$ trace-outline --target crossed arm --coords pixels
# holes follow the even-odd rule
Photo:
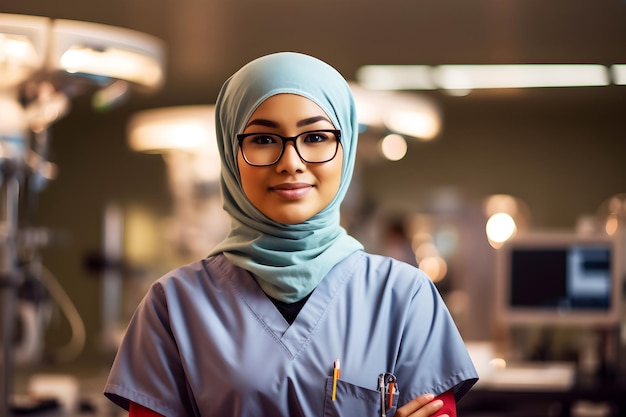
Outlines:
[[[453,391],[450,390],[436,397],[431,394],[425,394],[417,397],[401,407],[397,410],[394,417],[456,417],[456,404]],[[138,404],[131,402],[129,413],[129,417],[165,417],[153,411]]]

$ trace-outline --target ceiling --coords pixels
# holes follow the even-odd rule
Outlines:
[[[161,38],[167,46],[167,79],[165,87],[151,103],[181,104],[214,102],[221,83],[244,63],[260,55],[281,50],[292,50],[312,54],[329,62],[349,79],[354,79],[357,68],[366,64],[531,63],[592,63],[609,64],[626,62],[626,0],[432,0],[323,0],[313,1],[269,0],[112,0],[104,2],[90,2],[66,0],[49,1],[43,0],[19,1],[6,0],[0,7],[0,12],[27,14],[95,22],[138,30]]]

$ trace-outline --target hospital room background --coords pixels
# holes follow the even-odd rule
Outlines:
[[[3,1],[0,8],[0,194],[2,345],[0,415],[116,415],[101,394],[102,384],[128,320],[150,284],[172,267],[203,257],[226,234],[229,221],[221,209],[218,159],[213,139],[213,105],[223,81],[244,63],[266,53],[288,50],[314,55],[332,64],[351,82],[357,103],[361,132],[355,176],[342,210],[344,227],[369,249],[422,267],[440,290],[473,357],[482,381],[459,403],[459,416],[626,416],[626,314],[623,310],[626,259],[626,2],[619,0],[515,0],[361,1],[139,0],[96,2]],[[548,263],[558,265],[549,273],[538,275]]]

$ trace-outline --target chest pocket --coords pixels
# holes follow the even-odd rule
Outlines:
[[[380,392],[351,384],[340,379],[337,381],[336,394],[336,399],[332,402],[332,389],[333,381],[332,377],[328,377],[326,381],[325,394],[324,417],[345,417],[349,416],[372,417],[381,417],[380,404]],[[386,410],[386,417],[393,417],[396,410],[398,399],[398,393],[394,392],[393,407]]]

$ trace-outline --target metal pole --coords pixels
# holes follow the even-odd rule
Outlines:
[[[19,279],[17,272],[17,251],[16,246],[19,182],[13,175],[2,173],[0,180],[0,300],[1,304],[0,337],[2,351],[0,361],[1,370],[0,381],[0,416],[12,416],[11,409],[11,396],[13,392],[13,344],[17,287]]]

